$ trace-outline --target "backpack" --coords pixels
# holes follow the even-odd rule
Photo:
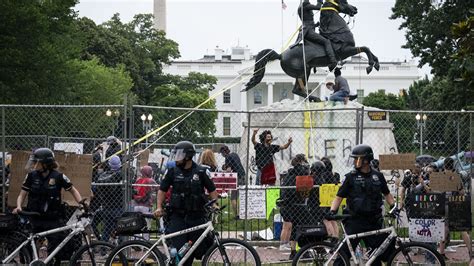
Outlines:
[[[155,188],[154,187],[146,186],[134,186],[134,192],[133,199],[138,203],[146,203],[150,200],[151,196],[152,193]],[[135,183],[136,185],[147,184],[152,184],[150,178],[139,178]]]

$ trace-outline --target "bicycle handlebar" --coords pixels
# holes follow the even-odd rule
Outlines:
[[[42,215],[38,212],[25,211],[21,210],[23,211],[18,211],[17,215],[18,213],[18,215],[27,216],[38,216]]]

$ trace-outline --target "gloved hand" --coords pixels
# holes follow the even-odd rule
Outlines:
[[[327,215],[326,213],[325,219],[328,220],[335,220],[335,217],[337,213],[336,211],[331,210]]]
[[[398,208],[397,208],[395,204],[393,205],[391,205],[390,208],[390,214],[397,216],[399,215],[401,210]]]

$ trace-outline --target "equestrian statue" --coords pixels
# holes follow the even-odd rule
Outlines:
[[[353,35],[345,21],[338,13],[346,14],[352,17],[357,13],[357,8],[351,5],[345,0],[326,0],[323,4],[322,0],[318,0],[318,5],[311,5],[308,0],[304,0],[298,9],[298,13],[302,21],[302,27],[299,34],[298,40],[291,47],[280,54],[271,49],[266,49],[259,52],[256,56],[255,61],[256,61],[254,73],[252,77],[242,91],[248,91],[260,83],[264,76],[265,72],[265,67],[268,62],[278,59],[283,70],[286,74],[296,79],[292,93],[307,98],[311,101],[321,101],[317,96],[308,96],[305,90],[306,82],[310,75],[313,68],[316,73],[316,67],[329,67],[330,72],[336,67],[337,61],[341,61],[349,57],[364,52],[367,56],[368,60],[367,75],[374,69],[379,70],[379,62],[377,57],[372,53],[368,47],[356,47]],[[320,20],[318,24],[314,24],[313,10],[320,10]],[[315,32],[315,28],[319,25],[319,34]],[[305,54],[305,60],[302,58]]]

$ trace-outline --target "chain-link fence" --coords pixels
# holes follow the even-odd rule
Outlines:
[[[24,155],[39,147],[50,147],[60,157],[61,171],[67,174],[83,195],[93,198],[92,206],[100,210],[94,220],[93,227],[99,237],[106,241],[112,234],[116,217],[127,211],[134,210],[151,211],[157,206],[154,199],[157,185],[150,183],[144,184],[137,181],[142,175],[139,169],[148,164],[153,170],[152,178],[157,184],[163,179],[171,149],[176,142],[183,140],[193,141],[197,149],[195,160],[210,167],[218,191],[229,196],[219,200],[227,206],[216,225],[222,237],[242,238],[256,242],[263,261],[272,262],[287,259],[290,252],[276,252],[281,241],[283,249],[289,249],[285,242],[295,238],[298,226],[321,224],[339,182],[352,167],[349,156],[353,146],[362,143],[371,144],[376,154],[416,153],[418,164],[437,163],[441,169],[445,157],[453,157],[456,172],[462,172],[465,195],[470,195],[470,181],[472,177],[473,141],[474,130],[472,112],[434,112],[382,111],[368,108],[326,107],[315,103],[304,110],[276,110],[270,107],[260,108],[253,112],[202,110],[179,108],[119,105],[107,106],[0,106],[2,135],[0,141],[2,169],[2,208],[14,207],[17,195],[26,172]],[[408,199],[408,187],[419,185],[402,180],[412,178],[409,173],[384,171],[393,194],[397,195],[403,186]],[[110,156],[119,150],[119,166]],[[81,159],[88,162],[88,170],[81,166]],[[78,160],[71,159],[70,153],[78,154]],[[322,169],[319,159],[326,163]]]

